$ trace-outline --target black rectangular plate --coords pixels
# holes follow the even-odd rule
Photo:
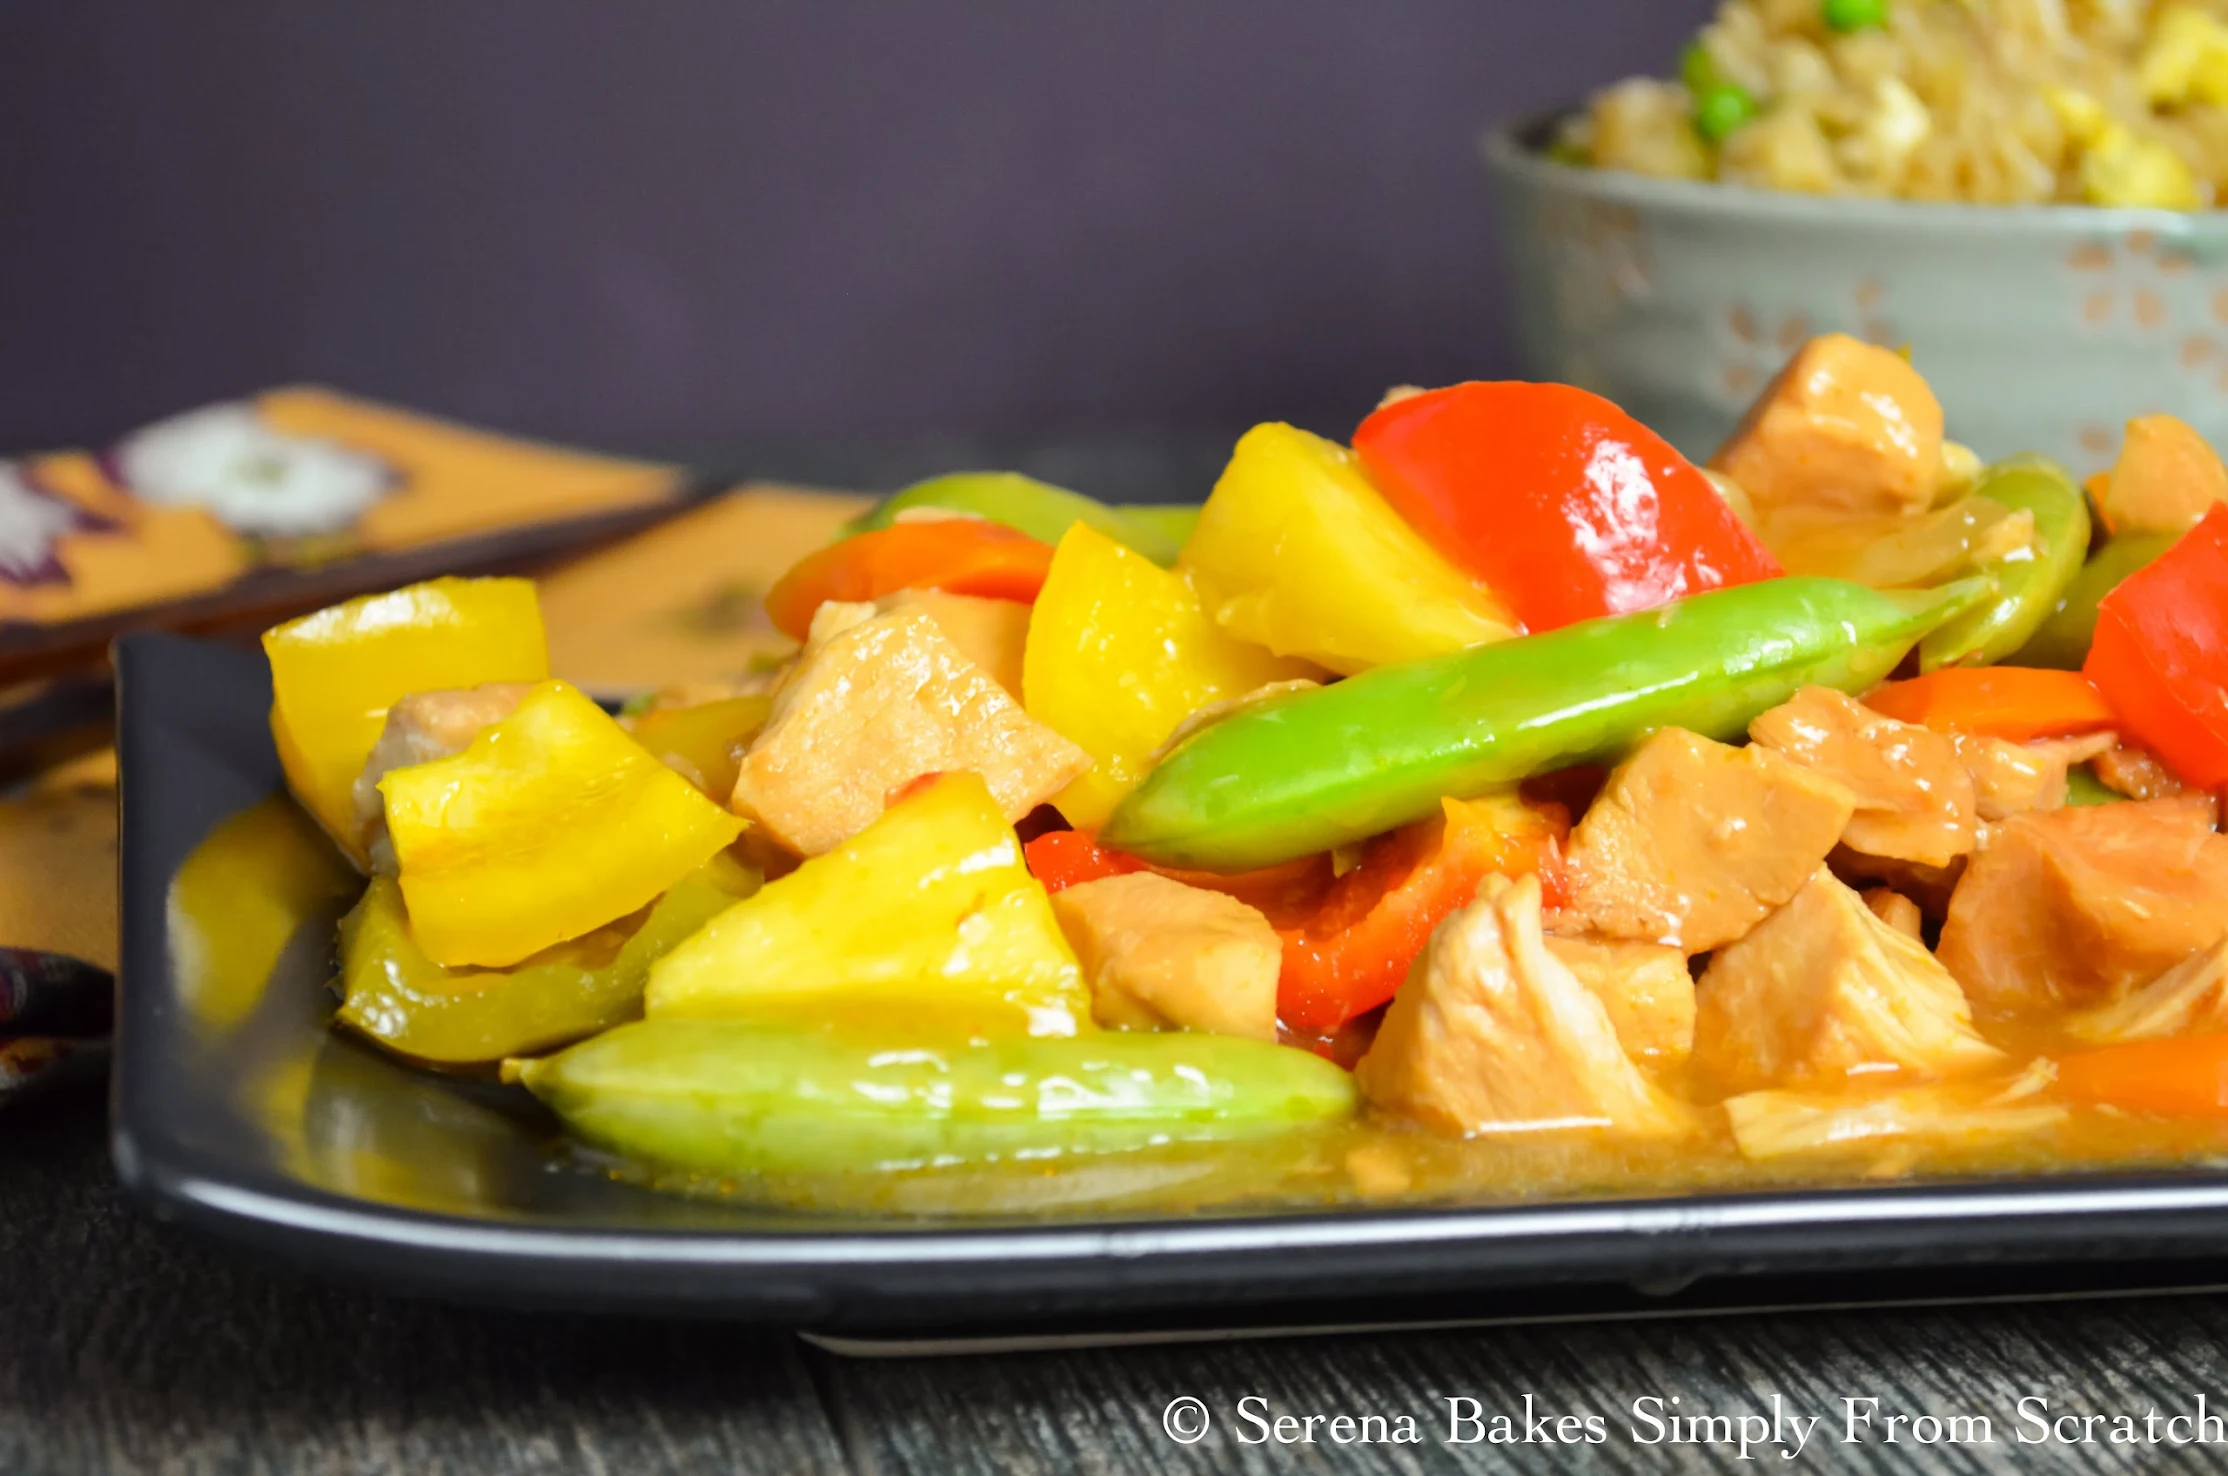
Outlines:
[[[968,1224],[809,1216],[664,1196],[586,1172],[563,1158],[555,1122],[520,1091],[414,1070],[329,1031],[330,930],[306,927],[281,954],[259,994],[220,1025],[182,994],[168,895],[181,862],[215,825],[280,788],[267,728],[268,674],[258,653],[152,633],[120,642],[122,958],[113,1108],[114,1158],[125,1185],[153,1212],[294,1263],[394,1288],[517,1304],[731,1317],[836,1331],[963,1334],[972,1329],[1324,1324],[1543,1315],[1556,1300],[1608,1310],[1638,1296],[1680,1301],[1696,1278],[1753,1278],[1785,1290],[1851,1274],[1921,1276],[1936,1287],[2046,1263],[2196,1260],[2228,1254],[2228,1176],[2216,1172],[1943,1183],[1406,1210]]]

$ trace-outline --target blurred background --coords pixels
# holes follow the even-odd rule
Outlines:
[[[1476,142],[1487,122],[1571,99],[1623,74],[1666,71],[1709,0],[1381,0],[1370,5],[1198,0],[741,3],[737,0],[384,0],[372,5],[154,0],[9,0],[0,24],[0,445],[95,441],[183,406],[307,379],[513,431],[667,454],[780,456],[791,446],[905,447],[929,465],[941,439],[983,445],[1109,440],[1145,431],[1212,442],[1256,419],[1283,418],[1343,434],[1389,383],[1513,374],[1512,325]]]

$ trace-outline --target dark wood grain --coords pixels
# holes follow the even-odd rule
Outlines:
[[[2017,1445],[2016,1402],[2038,1394],[2057,1412],[2184,1412],[2204,1393],[2215,1411],[2228,1404],[2228,1305],[2215,1298],[2145,1299],[2003,1308],[1752,1316],[998,1356],[937,1361],[850,1361],[813,1354],[859,1469],[887,1476],[1050,1472],[1515,1471],[1730,1472],[1784,1469],[1894,1473],[2217,1471],[2228,1467],[2228,1448]],[[1774,1393],[1789,1412],[1825,1416],[1800,1460],[1738,1459],[1737,1448],[1633,1444],[1627,1410],[1637,1397],[1680,1398],[1679,1412],[1769,1414]],[[1267,1414],[1414,1414],[1426,1444],[1337,1447],[1319,1426],[1316,1445],[1245,1445],[1235,1438],[1234,1408],[1249,1395],[1268,1400]],[[1485,1411],[1518,1410],[1529,1393],[1537,1413],[1603,1415],[1605,1443],[1578,1447],[1444,1445],[1446,1395],[1475,1397]],[[1843,1398],[1879,1398],[1882,1412],[1991,1415],[1996,1445],[1838,1444]],[[1161,1430],[1162,1410],[1181,1394],[1204,1400],[1217,1426],[1197,1447],[1178,1447]]]
[[[792,1339],[779,1334],[698,1324],[654,1325],[447,1307],[315,1283],[237,1258],[146,1220],[121,1201],[110,1177],[97,1095],[31,1101],[0,1115],[0,1472],[21,1476],[51,1473],[208,1473],[391,1472],[417,1476],[586,1471],[622,1476],[753,1473],[807,1476],[846,1468]]]
[[[99,1100],[85,1094],[23,1104],[0,1115],[0,1473],[135,1473],[394,1472],[420,1476],[575,1471],[641,1476],[699,1472],[967,1476],[971,1473],[1594,1471],[1609,1473],[1804,1470],[1892,1473],[2219,1471],[2228,1448],[2016,1445],[2013,1405],[2036,1394],[2058,1412],[2169,1413],[2228,1405],[2228,1300],[2201,1296],[1957,1309],[1750,1316],[954,1358],[852,1361],[805,1349],[784,1335],[703,1324],[650,1324],[447,1307],[295,1278],[147,1221],[119,1200],[107,1167]],[[1738,1460],[1735,1449],[1634,1445],[1626,1435],[1632,1399],[1679,1396],[1681,1413],[1768,1413],[1775,1393],[1788,1411],[1825,1417],[1801,1461]],[[1527,1392],[1539,1413],[1604,1416],[1606,1443],[1576,1448],[1444,1445],[1445,1397],[1469,1396],[1488,1413],[1520,1409]],[[1270,1415],[1414,1415],[1426,1442],[1416,1446],[1300,1445],[1242,1445],[1234,1437],[1238,1401],[1261,1396]],[[1842,1398],[1871,1396],[1885,1412],[1991,1415],[1995,1446],[1834,1445]],[[1177,1446],[1160,1427],[1167,1402],[1187,1393],[1208,1403],[1217,1427],[1199,1446]]]

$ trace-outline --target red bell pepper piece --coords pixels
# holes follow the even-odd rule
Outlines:
[[[1381,494],[1446,557],[1483,580],[1533,633],[1598,616],[1649,608],[1701,591],[1775,577],[1785,572],[1700,472],[1667,443],[1601,396],[1566,385],[1516,382],[1470,382],[1397,400],[1371,414],[1355,432],[1353,446]]]
[[[2228,504],[2220,505],[2153,562],[2126,579],[2100,602],[2096,633],[2083,670],[2119,718],[2123,730],[2153,752],[2185,783],[2207,791],[2228,787]]]
[[[1027,842],[1023,848],[1027,868],[1050,894],[1092,881],[1149,869],[1146,862],[1128,853],[1098,845],[1090,833],[1073,829],[1048,833]]]
[[[1313,915],[1297,926],[1279,929],[1285,946],[1278,993],[1279,1019],[1294,1032],[1328,1033],[1391,999],[1440,921],[1471,901],[1488,874],[1538,872],[1551,906],[1563,901],[1567,888],[1560,857],[1570,822],[1560,805],[1529,806],[1510,798],[1472,802],[1443,800],[1443,814],[1372,841],[1359,866],[1338,879]]]
[[[1067,830],[1040,835],[1023,846],[1027,868],[1049,892],[1113,876],[1149,870],[1186,884],[1222,892],[1262,911],[1274,925],[1309,915],[1334,882],[1329,855],[1322,853],[1250,872],[1225,874],[1157,867],[1129,853],[1098,844],[1090,832]]]
[[[868,602],[907,588],[931,588],[953,593],[1033,603],[1041,588],[1054,551],[1051,546],[1005,526],[973,518],[954,518],[897,525],[854,535],[807,555],[778,580],[765,599],[774,626],[800,641],[807,634],[814,611],[825,601]]]
[[[1959,731],[2017,741],[2104,731],[2117,725],[2117,717],[2092,683],[2081,673],[2022,667],[1948,667],[1920,677],[1888,683],[1866,695],[1864,704],[1889,717],[1941,731]]]

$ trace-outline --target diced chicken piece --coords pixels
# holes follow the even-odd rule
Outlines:
[[[2107,788],[2135,800],[2149,800],[2175,797],[2184,793],[2184,787],[2168,768],[2145,748],[2116,744],[2099,754],[2092,760],[2092,771]]]
[[[1747,492],[1764,522],[1788,508],[1821,508],[1850,513],[1889,514],[1922,511],[1935,497],[1942,466],[1943,418],[1940,404],[1925,381],[1900,354],[1839,333],[1814,338],[1801,348],[1749,410],[1741,424],[1709,464],[1733,477]]]
[[[1676,947],[1640,942],[1548,935],[1546,947],[1604,1006],[1618,1039],[1628,1055],[1649,1066],[1664,1067],[1683,1062],[1692,1050],[1696,992],[1684,953]]]
[[[1978,820],[1991,825],[2019,814],[2061,808],[2066,800],[2068,764],[2057,752],[2037,745],[2013,743],[2002,739],[1960,732],[1951,736],[1957,754],[1971,780]]]
[[[1863,900],[1875,916],[1892,928],[1915,940],[1923,937],[1923,913],[1918,904],[1901,893],[1886,887],[1875,887],[1862,892]]]
[[[1645,1138],[1686,1132],[1691,1122],[1679,1104],[1656,1087],[1622,1047],[1603,1003],[1547,950],[1542,933],[1538,879],[1489,876],[1476,901],[1441,924],[1390,1005],[1376,1039],[1356,1068],[1356,1087],[1375,1108],[1451,1134],[1555,1128],[1589,1128]]]
[[[882,613],[873,602],[850,602],[829,600],[816,607],[808,627],[807,636],[799,653],[799,661],[818,654],[834,639],[850,629],[873,619]]]
[[[2064,763],[2068,769],[2094,760],[2118,745],[2119,739],[2116,733],[2106,731],[2065,737],[2031,740],[2022,746],[2046,757]]]
[[[461,754],[482,729],[510,715],[531,689],[530,683],[490,683],[471,688],[438,690],[407,695],[389,707],[384,727],[352,789],[357,831],[364,838],[375,875],[393,875],[399,871],[385,824],[384,801],[377,784],[391,771]]]
[[[1835,689],[1813,686],[1758,717],[1749,727],[1752,740],[1844,785],[1854,798],[1855,809],[1840,841],[1857,855],[1940,867],[1973,850],[1975,830],[1974,784],[1949,736],[1883,716]]]
[[[1727,1094],[1769,1087],[1824,1085],[1849,1077],[1890,1070],[1922,1078],[1954,1076],[2001,1064],[2001,1054],[1978,1035],[1959,984],[1918,941],[1878,918],[1853,891],[1821,869],[1795,898],[1742,939],[1715,954],[1698,987],[1695,1067]]]
[[[2228,502],[2228,469],[2204,438],[2187,423],[2169,414],[2141,416],[2128,421],[2120,454],[2102,484],[2097,503],[2113,533],[2181,533],[2196,525],[2216,503]]]
[[[1937,920],[1945,916],[1953,892],[1970,858],[1961,857],[1943,868],[1863,856],[1839,847],[1828,858],[1829,867],[1837,877],[1858,889],[1881,888],[1894,891],[1916,904],[1922,917]]]
[[[2184,797],[2061,809],[2016,817],[2002,824],[1990,849],[1975,857],[1952,898],[1939,946],[1940,959],[1985,1011],[2017,1011],[2059,1006],[2096,1006],[2114,1001],[2228,934],[2228,838],[2214,833],[2214,803],[2207,797]]]
[[[2192,955],[2117,1003],[2076,1014],[2067,1023],[2067,1032],[2078,1040],[2100,1044],[2178,1036],[2228,1033],[2228,933],[2220,940]]]
[[[948,640],[1003,688],[1009,695],[1020,701],[1023,655],[1032,606],[1017,601],[958,595],[936,590],[908,589],[883,597],[875,606],[880,613],[916,608],[930,615]]]
[[[1971,1150],[2002,1142],[2055,1132],[2071,1116],[2066,1108],[2039,1100],[2055,1074],[2045,1062],[2007,1084],[1953,1083],[1853,1096],[1846,1090],[1819,1092],[1765,1090],[1734,1097],[1723,1103],[1740,1152],[1752,1161],[1815,1156],[1871,1156],[1880,1172],[1904,1173],[1917,1152],[1927,1149]]]
[[[2108,733],[2013,744],[2003,740],[1955,732],[1950,736],[1974,785],[1976,818],[1973,852],[1987,850],[2002,822],[2016,814],[2063,807],[2067,792],[2065,777],[2072,765],[2088,761],[2117,741]],[[1941,866],[1869,856],[1839,847],[1828,860],[1836,875],[1857,885],[1880,883],[1915,902],[1922,917],[1942,920],[1969,858],[1963,856]]]
[[[742,760],[731,805],[785,847],[805,857],[822,854],[878,818],[892,791],[927,773],[978,772],[1009,820],[1017,820],[1083,773],[1091,760],[1081,749],[1038,721],[945,637],[932,617],[919,610],[893,611],[822,632],[833,605],[823,605],[797,669],[775,696],[771,718]]]
[[[1051,896],[1054,913],[1092,986],[1094,1020],[1105,1028],[1190,1029],[1276,1041],[1276,993],[1282,954],[1280,938],[1261,912],[1227,895],[1192,887],[1149,871],[1075,884]]]
[[[1570,902],[1556,919],[1556,932],[1668,944],[1694,955],[1736,939],[1801,889],[1838,839],[1854,810],[1848,789],[1766,747],[1732,748],[1676,727],[1657,732],[1613,771],[1571,837],[1570,862],[1574,879]]]

